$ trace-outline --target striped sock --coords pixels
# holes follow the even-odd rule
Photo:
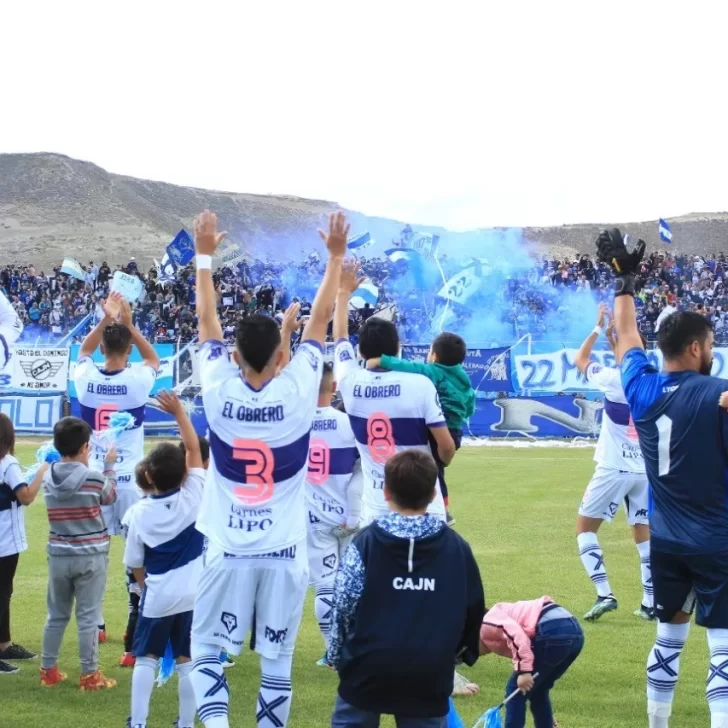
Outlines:
[[[291,680],[292,656],[282,656],[275,660],[261,657],[261,685],[258,700],[256,717],[258,728],[285,728],[290,713],[292,693]]]
[[[328,641],[331,627],[331,620],[334,590],[332,584],[328,583],[316,587],[314,606],[315,615],[326,645],[328,645]]]
[[[728,630],[722,629],[708,628],[707,634],[710,656],[709,672],[706,687],[706,693],[711,715],[711,728],[723,728],[728,726]]]
[[[610,597],[612,593],[607,577],[603,554],[596,533],[586,532],[578,535],[577,540],[581,561],[589,577],[592,581],[599,597]]]
[[[193,642],[192,651],[195,658],[192,664],[190,679],[195,694],[198,716],[206,728],[229,728],[228,716],[229,700],[229,689],[219,657],[219,648],[213,645],[198,645]]]
[[[667,624],[659,623],[657,629],[657,635],[655,643],[648,657],[647,666],[647,689],[649,726],[659,728],[667,726],[679,673],[679,658],[690,630],[690,624]]]
[[[653,586],[652,582],[650,560],[650,540],[636,544],[640,558],[641,580],[643,591],[642,604],[647,607],[652,608],[654,605]]]

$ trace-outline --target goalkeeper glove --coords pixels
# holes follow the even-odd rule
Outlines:
[[[598,258],[611,266],[617,278],[615,285],[615,296],[635,294],[635,275],[638,267],[644,255],[646,246],[644,241],[640,239],[632,250],[628,250],[624,238],[618,229],[614,228],[609,230],[603,230],[596,241],[597,253]]]

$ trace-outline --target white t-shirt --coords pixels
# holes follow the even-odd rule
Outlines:
[[[428,435],[428,428],[447,427],[434,384],[423,375],[404,372],[362,369],[357,364],[354,350],[348,339],[336,343],[334,359],[334,373],[357,443],[364,475],[363,504],[370,513],[389,512],[383,495],[384,466],[390,457],[399,452],[411,449],[431,453]],[[436,496],[428,511],[444,518],[445,508],[439,484]]]
[[[15,493],[19,487],[26,485],[22,470],[16,458],[9,454],[0,461],[0,557],[10,556],[28,550],[24,521],[24,507],[16,500]]]
[[[234,555],[251,556],[276,552],[302,542],[306,536],[305,482],[311,426],[317,403],[323,364],[322,349],[316,342],[303,342],[290,362],[281,373],[258,390],[253,389],[243,378],[222,342],[207,341],[199,349],[200,375],[204,409],[208,421],[211,458],[198,528],[214,544]]]
[[[348,416],[332,407],[317,408],[313,420],[309,448],[308,471],[306,482],[306,500],[308,505],[310,526],[315,529],[326,526],[341,526],[349,520],[349,502],[347,493],[353,478],[361,478],[358,449]]]
[[[595,462],[606,467],[630,472],[645,473],[645,466],[637,435],[621,382],[620,369],[603,366],[593,361],[588,364],[586,371],[586,378],[588,382],[595,385],[604,395],[604,406],[600,433],[594,457]]]
[[[134,470],[137,464],[144,456],[144,431],[145,407],[156,381],[157,372],[149,365],[135,364],[120,371],[110,372],[96,365],[90,357],[83,357],[76,365],[73,376],[81,409],[81,417],[96,431],[107,429],[110,415],[115,412],[128,412],[134,416],[135,428],[122,432],[117,439],[117,461],[116,468],[118,489],[135,487]],[[104,449],[94,446],[89,467],[103,472]]]
[[[143,616],[153,618],[162,617],[193,610],[200,573],[202,572],[204,538],[195,526],[202,500],[206,474],[204,469],[191,469],[181,488],[162,495],[150,495],[133,505],[125,514],[124,521],[127,531],[124,558],[125,565],[130,568],[146,568],[146,590],[141,609]]]
[[[0,291],[0,372],[8,365],[11,355],[11,351],[10,347],[16,342],[22,333],[23,329],[23,325],[18,315],[4,294]]]

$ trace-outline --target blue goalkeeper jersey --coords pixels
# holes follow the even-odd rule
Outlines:
[[[728,381],[694,372],[659,372],[649,361],[643,350],[636,348],[626,352],[621,364],[622,382],[637,431],[651,488],[650,530],[653,548],[670,553],[693,554],[728,552],[728,412],[719,407],[720,394],[728,389]]]

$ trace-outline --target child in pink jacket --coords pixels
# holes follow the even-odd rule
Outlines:
[[[480,634],[480,654],[494,653],[513,660],[514,671],[506,687],[506,696],[518,689],[523,693],[510,700],[506,707],[505,728],[524,728],[526,719],[526,699],[530,702],[535,728],[551,728],[557,725],[554,720],[550,698],[550,691],[556,681],[565,673],[581,652],[584,642],[583,632],[576,618],[565,609],[556,604],[551,597],[545,596],[535,600],[496,604],[484,616]],[[535,672],[539,676],[534,680]]]

